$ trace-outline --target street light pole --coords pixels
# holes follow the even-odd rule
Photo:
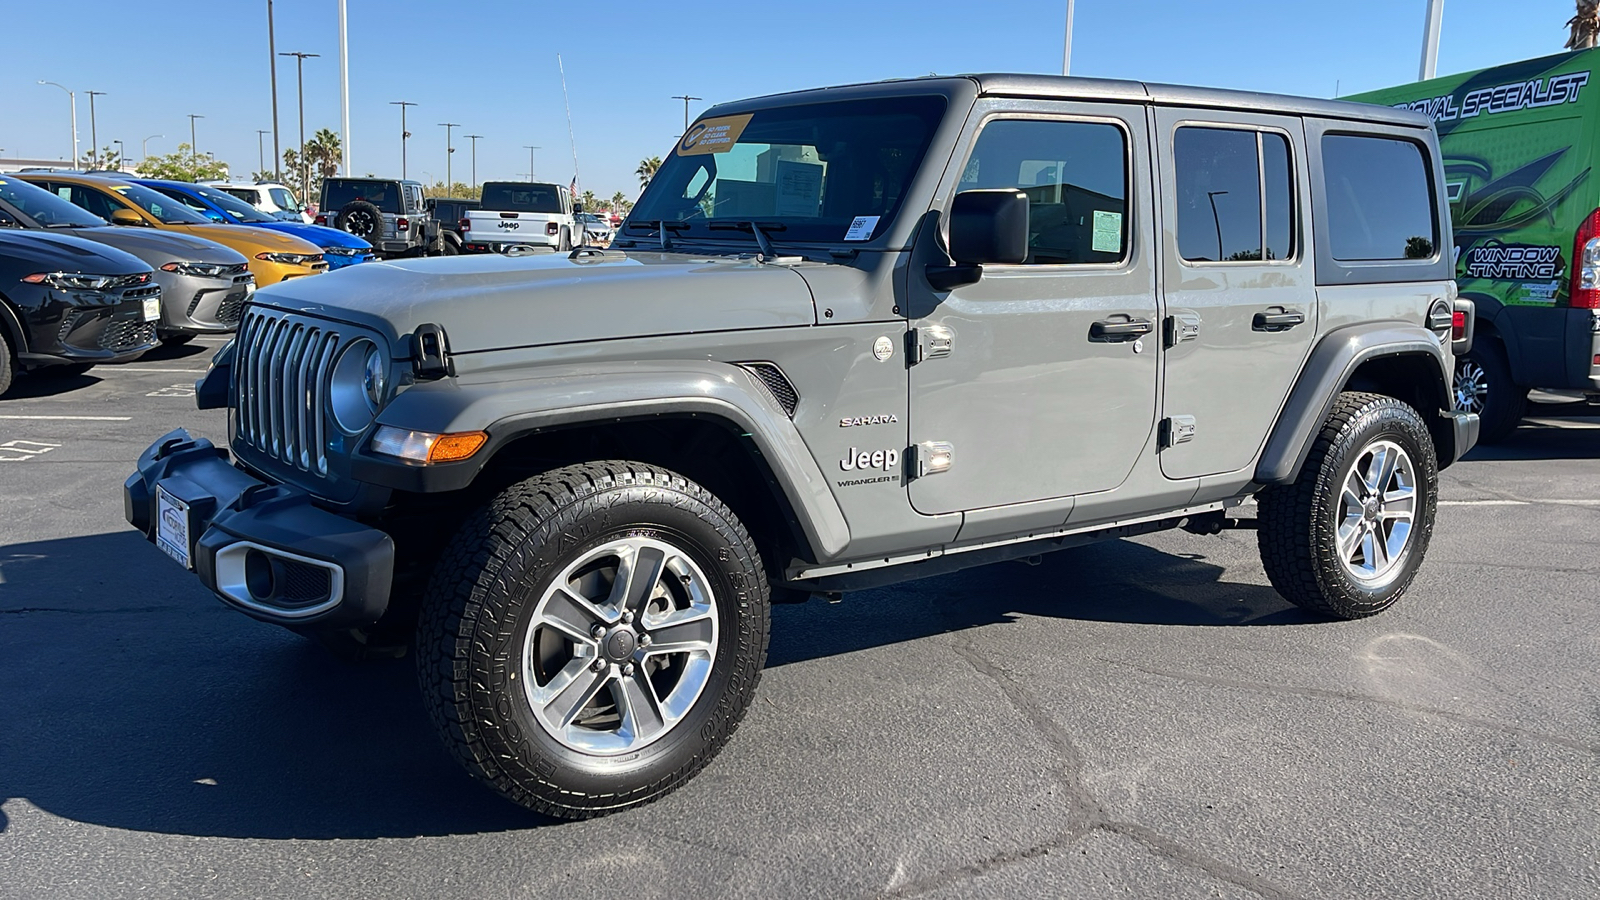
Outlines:
[[[205,117],[204,115],[188,114],[191,125],[191,155],[192,163],[198,166],[198,153],[195,122],[196,119]]]
[[[452,139],[452,129],[455,127],[460,127],[459,123],[454,123],[446,122],[437,124],[447,128],[447,174],[445,188],[447,197],[451,191],[453,186],[451,163],[454,150]]]
[[[280,165],[282,157],[279,136],[279,123],[276,70],[275,31],[273,21],[273,0],[267,0],[267,17],[269,44],[269,62],[271,85],[272,121],[272,131],[274,138],[274,180],[281,181]]]
[[[112,143],[116,144],[118,148],[117,158],[118,162],[118,171],[123,171],[126,162],[125,155],[125,149],[123,141],[119,140],[113,140]]]
[[[469,134],[464,136],[470,138],[472,141],[471,158],[472,186],[475,189],[477,185],[476,172],[476,141],[484,136],[481,135]]]
[[[690,119],[689,112],[689,105],[690,101],[703,99],[704,98],[691,96],[687,95],[675,95],[670,99],[678,99],[684,101],[684,133],[687,133]]]
[[[264,166],[264,150],[263,139],[265,134],[270,133],[270,130],[258,129],[256,133],[258,134],[258,170],[263,174],[267,173]]]
[[[402,118],[402,180],[406,179],[407,154],[406,150],[407,146],[407,140],[410,134],[406,126],[406,108],[409,106],[415,106],[419,104],[408,101],[393,101],[389,104],[400,106]]]
[[[99,147],[97,137],[97,133],[95,109],[95,97],[106,95],[106,92],[90,90],[86,92],[91,106],[91,156],[97,156]]]
[[[524,148],[530,150],[530,163],[529,182],[536,181],[535,151],[542,148],[541,146],[529,145],[524,145]]]
[[[1073,32],[1073,23],[1075,0],[1067,0],[1063,57],[1062,75],[1066,76],[1070,74],[1071,49]]]
[[[76,115],[75,92],[58,83],[39,79],[39,85],[52,85],[61,89],[69,95],[69,102],[71,106],[71,115],[73,166],[77,165],[79,146]]]
[[[156,138],[164,138],[165,135],[157,134],[148,136],[141,141],[141,162],[148,157],[147,148],[148,140]]]
[[[1216,232],[1218,251],[1217,261],[1222,261],[1223,248],[1223,244],[1220,226],[1220,218],[1217,211],[1215,197],[1219,195],[1226,195],[1229,191],[1210,191],[1207,192],[1212,210]]]
[[[303,62],[305,58],[316,58],[321,54],[298,52],[281,52],[277,55],[297,57],[297,82],[299,113],[299,148],[297,152],[300,162],[301,171],[300,190],[303,197],[303,202],[309,203],[309,183],[309,174],[305,149],[303,91]]]
[[[341,104],[341,167],[344,175],[350,175],[351,144],[349,110],[349,97],[346,0],[338,0],[338,26]]]
[[[1429,80],[1435,78],[1442,23],[1444,0],[1428,0],[1421,60],[1419,70],[1419,80]]]

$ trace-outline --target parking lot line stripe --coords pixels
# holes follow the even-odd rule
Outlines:
[[[1510,506],[1531,505],[1530,501],[1514,500],[1492,500],[1440,500],[1436,502],[1441,506]]]
[[[114,370],[139,373],[177,374],[205,374],[207,370],[195,369],[153,368],[148,368],[129,366],[119,366]],[[105,371],[114,371],[108,367]]]
[[[50,420],[54,421],[61,420],[84,421],[130,421],[132,417],[122,416],[84,416],[62,415],[0,415],[0,419],[13,420]]]

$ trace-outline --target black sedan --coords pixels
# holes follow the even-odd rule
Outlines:
[[[37,370],[56,373],[79,373],[98,363],[126,362],[157,345],[156,324],[160,314],[160,287],[155,283],[151,267],[132,255],[99,243],[64,235],[0,230],[0,396],[11,387],[17,370]]]

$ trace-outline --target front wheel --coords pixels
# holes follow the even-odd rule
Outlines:
[[[4,395],[11,387],[14,381],[17,367],[14,353],[9,344],[5,330],[0,327],[0,397]]]
[[[1270,487],[1259,495],[1258,544],[1268,579],[1282,596],[1301,607],[1333,617],[1351,619],[1373,615],[1393,605],[1409,587],[1428,547],[1435,518],[1438,465],[1431,437],[1417,410],[1396,399],[1376,394],[1348,392],[1339,396],[1294,484]]]
[[[759,679],[767,650],[769,591],[757,549],[739,521],[712,493],[675,473],[645,464],[613,461],[564,467],[511,486],[467,521],[448,547],[432,579],[418,631],[418,668],[429,711],[450,749],[471,773],[514,802],[544,814],[564,818],[586,818],[648,802],[680,786],[708,763],[738,726]]]

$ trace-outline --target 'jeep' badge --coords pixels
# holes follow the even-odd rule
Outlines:
[[[900,452],[894,449],[873,451],[859,450],[853,446],[840,463],[842,471],[850,471],[860,469],[880,469],[884,471],[892,471],[900,462]]]

